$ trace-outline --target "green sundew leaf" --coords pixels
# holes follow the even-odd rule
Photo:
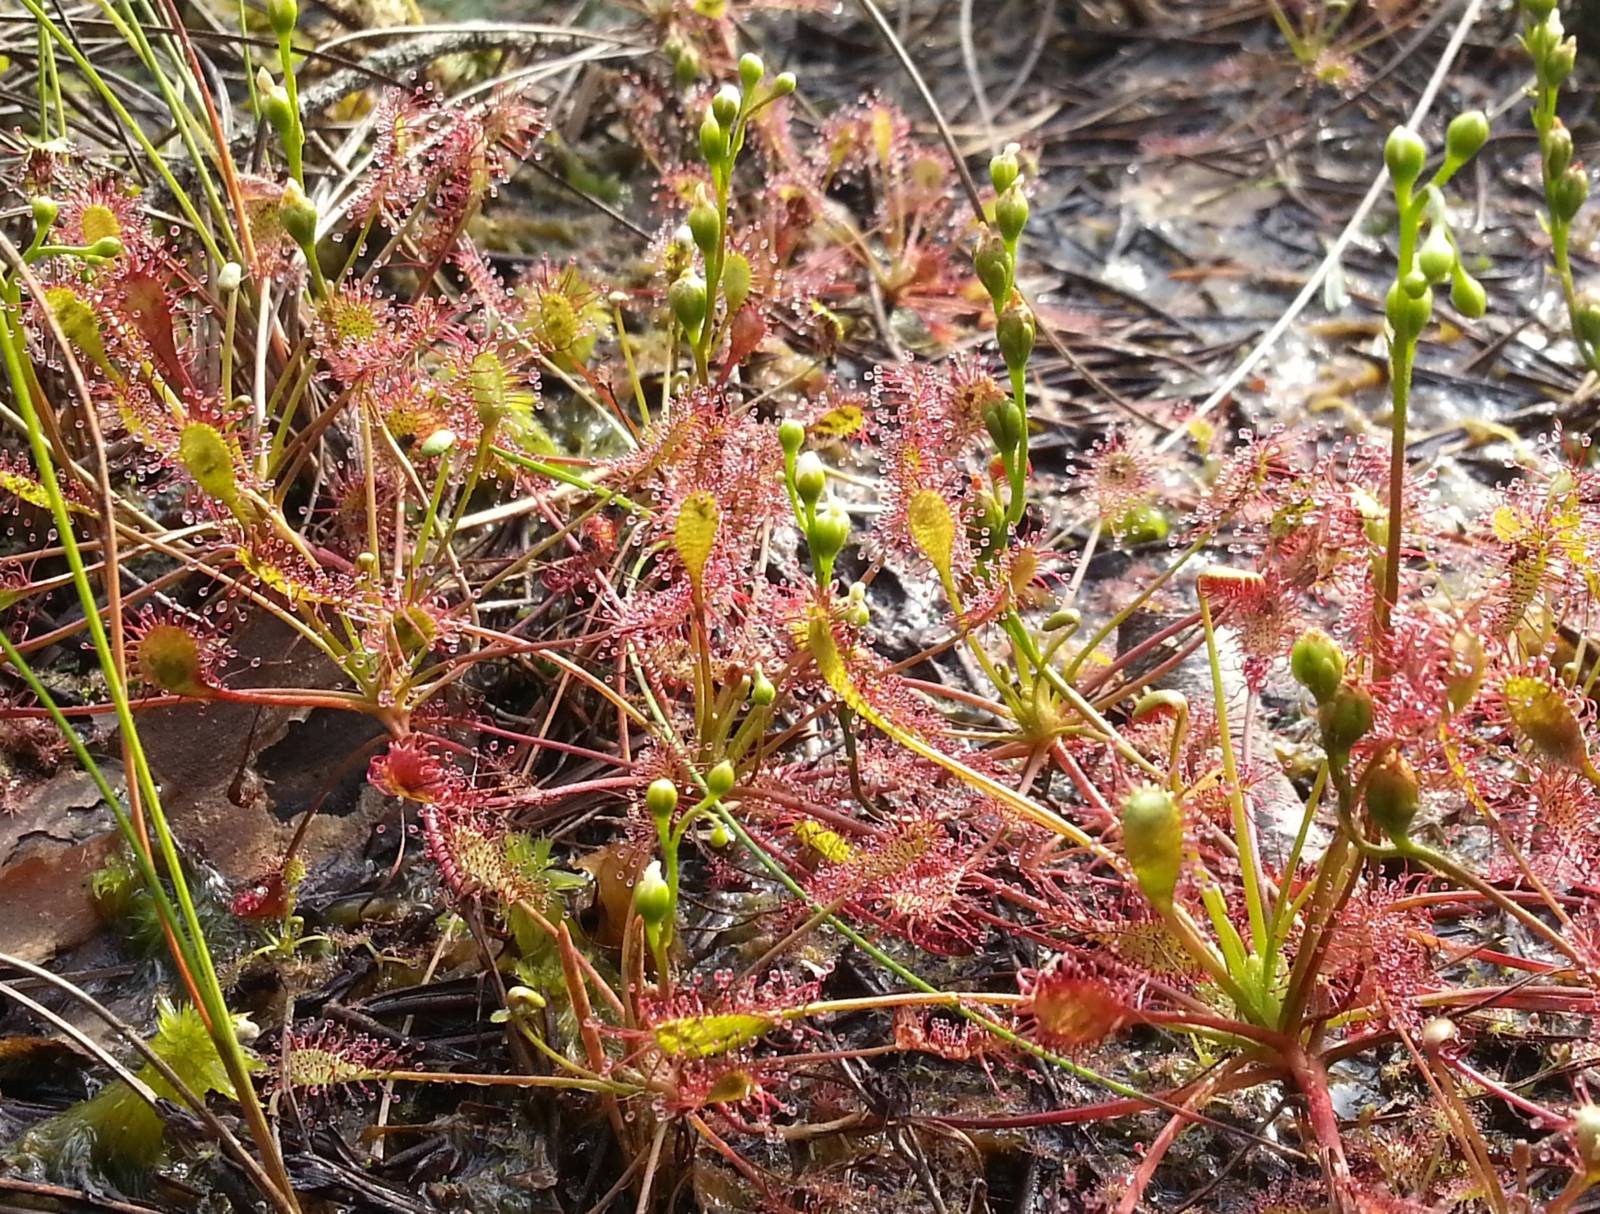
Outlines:
[[[66,338],[76,349],[109,377],[119,382],[122,378],[111,365],[105,348],[99,319],[93,307],[70,287],[59,286],[48,288],[45,293],[45,301]]]
[[[654,1028],[655,1040],[660,1049],[670,1056],[706,1058],[727,1052],[755,1042],[775,1024],[772,1017],[751,1013],[726,1013],[713,1015],[684,1017],[663,1022]]]
[[[185,426],[180,435],[178,449],[179,460],[198,486],[206,495],[231,507],[239,499],[232,449],[216,428],[205,422],[194,422]]]
[[[674,544],[697,596],[703,591],[704,570],[714,548],[720,523],[720,509],[714,496],[708,491],[697,491],[686,498],[681,506],[674,533]]]
[[[917,491],[912,497],[907,508],[907,520],[910,536],[917,547],[931,562],[936,572],[943,580],[951,575],[955,534],[955,524],[947,502],[937,491],[926,488]]]

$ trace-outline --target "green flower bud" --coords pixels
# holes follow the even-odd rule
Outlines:
[[[712,99],[711,106],[712,115],[724,130],[730,130],[736,121],[742,105],[742,97],[738,89],[730,84],[725,84]]]
[[[1571,164],[1574,148],[1573,140],[1570,132],[1557,117],[1553,126],[1546,138],[1544,153],[1546,174],[1552,179],[1560,177]]]
[[[742,84],[746,91],[752,90],[765,77],[766,69],[763,60],[758,54],[746,52],[740,59],[738,63],[738,73]]]
[[[669,288],[668,299],[674,315],[681,327],[691,333],[698,331],[706,316],[707,308],[706,284],[698,275],[691,272],[679,277]]]
[[[1568,223],[1574,218],[1586,199],[1589,187],[1587,173],[1580,164],[1572,164],[1557,178],[1551,183],[1548,201],[1553,216],[1559,223]]]
[[[1571,1134],[1574,1149],[1584,1169],[1585,1179],[1592,1181],[1600,1180],[1600,1105],[1585,1104],[1579,1106],[1574,1112]]]
[[[279,205],[279,218],[284,230],[306,252],[309,260],[315,243],[318,214],[317,208],[306,196],[297,182],[291,179],[285,187]]]
[[[1524,13],[1537,21],[1543,21],[1556,8],[1557,0],[1522,0],[1521,7]]]
[[[787,71],[778,75],[774,80],[772,87],[772,96],[777,97],[787,96],[795,92],[797,87],[797,78],[793,72]]]
[[[795,464],[795,491],[805,505],[814,506],[820,500],[826,487],[827,474],[820,458],[815,452],[808,451],[801,454]]]
[[[711,796],[719,798],[724,797],[732,791],[736,781],[736,772],[731,762],[724,760],[711,767],[706,776],[707,789]]]
[[[1020,411],[1014,401],[1004,400],[992,406],[985,412],[984,419],[986,428],[997,449],[1003,453],[1010,453],[1016,449],[1022,438],[1022,419]]]
[[[112,260],[121,255],[124,247],[122,240],[114,235],[107,235],[97,239],[85,249],[84,253],[86,257],[102,260]]]
[[[1010,143],[989,162],[991,182],[997,195],[1004,195],[1019,178],[1021,171],[1018,155],[1019,148],[1016,143]]]
[[[1466,319],[1479,319],[1487,313],[1487,292],[1480,282],[1460,267],[1459,262],[1452,278],[1451,301],[1454,308]]]
[[[1371,728],[1373,707],[1370,695],[1362,689],[1344,684],[1322,704],[1318,714],[1324,748],[1330,755],[1344,756]]]
[[[807,530],[807,541],[813,558],[822,565],[827,566],[837,557],[849,539],[851,528],[849,516],[837,503],[831,503],[818,513],[817,517]]]
[[[1137,544],[1158,543],[1168,538],[1170,527],[1168,518],[1160,508],[1149,502],[1131,508],[1113,523],[1113,531],[1124,543],[1132,545]]]
[[[278,134],[282,138],[288,138],[294,127],[294,111],[285,88],[281,85],[274,84],[259,93],[262,115]]]
[[[732,836],[723,823],[719,821],[713,827],[708,840],[711,846],[719,850],[727,847],[732,841]]]
[[[1536,66],[1536,72],[1540,85],[1546,89],[1558,89],[1571,74],[1575,66],[1576,50],[1576,43],[1574,38],[1569,37],[1550,47]]]
[[[54,199],[43,196],[32,198],[30,206],[33,220],[37,230],[41,237],[52,227],[59,213],[59,204]]]
[[[776,688],[763,671],[757,668],[752,678],[750,694],[750,702],[757,707],[768,707],[774,702],[776,695]]]
[[[659,823],[669,822],[678,805],[679,795],[674,782],[668,778],[662,777],[653,781],[646,790],[646,807],[653,820]]]
[[[726,158],[728,149],[728,134],[713,113],[709,109],[699,129],[699,144],[702,157],[709,164],[717,164]]]
[[[1413,299],[1399,282],[1391,287],[1386,300],[1386,315],[1398,342],[1414,341],[1426,326],[1432,310],[1432,296],[1423,280],[1423,295]]]
[[[1310,692],[1319,705],[1328,701],[1341,686],[1346,666],[1346,657],[1334,639],[1320,628],[1309,628],[1301,635],[1292,648],[1290,660],[1291,673],[1296,681]]]
[[[704,253],[708,255],[719,245],[721,233],[721,225],[720,218],[715,208],[705,203],[700,203],[690,210],[687,217],[687,225],[696,246]]]
[[[1441,283],[1453,273],[1457,263],[1457,253],[1443,224],[1437,223],[1430,226],[1429,232],[1418,252],[1418,266],[1430,284]]]
[[[451,429],[444,428],[435,431],[424,440],[418,448],[418,452],[421,457],[429,459],[436,458],[445,454],[454,446],[456,439],[455,433]]]
[[[1008,370],[1014,372],[1026,366],[1033,350],[1036,338],[1036,324],[1033,313],[1025,304],[1013,303],[1005,308],[997,324],[998,343]]]
[[[672,912],[672,901],[671,890],[662,874],[660,861],[652,860],[635,883],[634,902],[635,909],[650,931],[658,933]]]
[[[1600,296],[1591,291],[1583,291],[1578,294],[1577,307],[1573,309],[1573,320],[1578,331],[1578,339],[1600,349]]]
[[[996,201],[995,208],[996,224],[1004,240],[1008,242],[1016,242],[1028,221],[1030,211],[1029,204],[1019,185],[1014,184]]]
[[[1184,826],[1182,813],[1176,801],[1166,790],[1155,785],[1146,785],[1132,792],[1124,802],[1121,813],[1123,850],[1143,893],[1156,909],[1166,912],[1171,910],[1175,891],[1181,873]]]
[[[1449,123],[1446,134],[1446,152],[1447,158],[1458,163],[1463,163],[1472,158],[1486,143],[1490,130],[1488,118],[1481,110],[1471,110],[1458,115]]]
[[[1413,300],[1420,299],[1427,290],[1430,284],[1428,277],[1418,268],[1408,272],[1400,279],[1400,284],[1406,295]]]
[[[295,29],[298,17],[298,5],[295,0],[267,0],[266,10],[270,26],[277,37],[281,39],[289,37]]]
[[[1420,136],[1405,126],[1395,126],[1387,138],[1384,151],[1385,162],[1391,176],[1397,187],[1409,187],[1416,181],[1424,168],[1427,156],[1426,146]]]
[[[804,442],[806,431],[803,424],[792,418],[785,418],[780,424],[778,429],[781,446],[786,455],[795,456]]]
[[[1011,286],[1012,260],[1002,238],[992,231],[986,229],[980,239],[974,254],[974,266],[977,277],[994,302],[997,312],[1003,308],[1005,295]]]
[[[1406,838],[1419,806],[1419,788],[1416,773],[1406,759],[1396,750],[1390,749],[1369,766],[1365,775],[1365,801],[1370,817],[1389,838],[1396,841]]]

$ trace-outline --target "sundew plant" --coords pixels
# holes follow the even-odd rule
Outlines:
[[[1360,119],[1336,157],[1367,201],[1321,264],[1369,342],[1337,409],[1247,413],[1241,396],[1272,396],[1273,366],[1213,393],[1198,342],[1137,394],[1073,352],[1087,333],[1051,286],[1075,212],[1036,99],[984,91],[984,56],[1009,54],[975,6],[650,1],[501,24],[305,3],[20,0],[5,19],[0,201],[0,806],[27,830],[45,780],[76,765],[109,840],[84,890],[106,924],[98,952],[0,956],[0,1204],[43,1210],[897,1210],[1584,1211],[1600,1192],[1600,761],[1595,740],[1600,479],[1586,434],[1600,334],[1582,127],[1585,63],[1556,3],[1136,6],[1110,20],[1119,38],[1234,39],[1285,105]],[[187,746],[203,768],[208,722],[346,721],[351,741],[249,872],[214,865],[232,810],[206,828],[159,756]],[[1532,436],[1484,423],[1460,430],[1511,455],[1460,471],[1426,419],[1440,379],[1495,388],[1494,358],[1521,341],[1574,386]],[[875,88],[847,91],[785,27],[874,48]],[[956,119],[922,49],[948,21],[979,103]],[[1174,172],[1233,131],[1144,142],[1145,165]],[[231,787],[271,799],[249,723]],[[1505,286],[1512,242],[1538,265],[1539,299]],[[1501,220],[1492,173],[1511,175],[1524,209]],[[328,846],[335,804],[364,830]]]

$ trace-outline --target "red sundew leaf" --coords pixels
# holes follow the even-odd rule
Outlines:
[[[187,367],[177,349],[174,332],[174,322],[169,301],[161,284],[151,275],[133,272],[123,279],[121,289],[123,306],[141,336],[149,346],[165,380],[187,392],[195,390]]]

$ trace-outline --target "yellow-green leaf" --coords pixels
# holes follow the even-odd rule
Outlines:
[[[772,1027],[774,1020],[770,1017],[752,1013],[726,1013],[713,1015],[684,1017],[663,1022],[655,1027],[654,1034],[657,1045],[667,1055],[702,1058],[714,1056],[753,1043]]]
[[[720,509],[714,496],[708,491],[698,491],[689,495],[682,504],[674,532],[674,544],[697,596],[702,592],[704,570],[715,545],[720,523]]]

